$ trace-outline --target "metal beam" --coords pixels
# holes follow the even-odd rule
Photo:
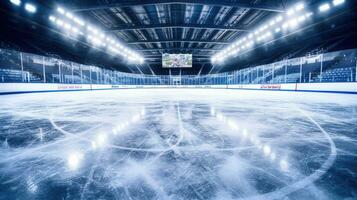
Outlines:
[[[241,0],[222,0],[218,1],[216,0],[142,0],[144,1],[138,0],[126,1],[118,0],[110,1],[110,3],[96,3],[92,4],[84,1],[83,5],[77,7],[72,10],[74,12],[78,12],[98,10],[113,8],[121,7],[144,6],[164,4],[168,5],[169,4],[195,4],[200,5],[221,6],[236,7],[240,8],[260,10],[276,12],[284,12],[284,8],[280,5],[275,4],[261,3],[258,4],[242,2]],[[91,1],[94,2],[96,1]]]
[[[142,24],[143,25],[121,25],[117,27],[111,29],[107,32],[129,31],[138,30],[157,29],[179,28],[186,28],[203,29],[218,30],[237,31],[242,31],[247,32],[249,31],[247,27],[242,27],[228,26],[220,25],[200,24],[176,24],[178,25],[170,24],[150,24],[146,25]]]
[[[208,55],[205,57],[197,57],[197,55],[195,54],[193,54],[192,57],[193,60],[210,60],[212,55]],[[162,59],[162,55],[161,55],[157,57],[149,57],[144,55],[143,58],[144,56],[145,60],[153,61],[156,60],[160,60]]]
[[[159,58],[145,58],[145,63],[147,61],[152,62],[163,59],[161,57]],[[197,60],[201,61],[206,60],[210,61],[212,59],[210,58],[192,58],[192,60]]]
[[[220,49],[216,49],[202,48],[147,48],[145,49],[137,49],[134,51],[139,51],[143,52],[148,51],[178,51],[184,52],[191,51],[202,51],[215,52],[220,51]]]
[[[209,61],[193,61],[193,64],[208,64],[212,62]],[[162,64],[162,62],[160,61],[145,61],[145,63],[150,64],[148,65],[153,64]]]
[[[221,44],[226,45],[224,44],[229,44],[229,41],[221,41],[203,40],[189,40],[186,39],[182,40],[152,40],[136,41],[132,41],[126,42],[126,44],[133,45],[141,44],[156,43],[179,43],[184,42],[193,43],[197,43],[214,44]]]
[[[142,55],[146,58],[162,58],[162,54],[155,54],[157,55],[153,54],[144,54]],[[212,56],[208,55],[192,55],[193,58],[209,58]]]

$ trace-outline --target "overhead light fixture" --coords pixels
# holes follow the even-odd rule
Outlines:
[[[278,22],[282,21],[283,19],[284,18],[280,15],[277,17],[276,17],[275,21]]]
[[[308,18],[314,14],[311,12],[310,13],[306,13],[305,16],[307,18]]]
[[[287,15],[290,16],[293,14],[294,14],[295,11],[292,9],[291,9],[287,11]]]
[[[20,6],[21,4],[21,0],[10,0],[11,3],[17,6]]]
[[[304,9],[304,4],[302,3],[300,3],[296,5],[295,9],[296,11],[300,11]]]
[[[129,58],[138,63],[143,64],[144,58],[138,54],[131,50],[118,43],[112,38],[105,35],[104,32],[92,26],[79,18],[73,14],[67,11],[61,7],[57,7],[56,11],[64,17],[62,18],[58,17],[54,15],[49,16],[49,20],[57,24],[58,26],[63,27],[67,33],[72,35],[74,34],[87,35],[87,42],[98,48],[104,48],[112,54],[119,54],[126,58]],[[82,27],[79,26],[84,26]]]
[[[78,24],[82,26],[86,25],[85,24],[84,21],[83,21],[76,17],[74,17],[73,20]]]
[[[65,10],[63,8],[59,7],[58,6],[57,11],[61,14],[65,14]]]
[[[282,16],[284,15],[279,15],[268,21],[264,24],[256,29],[251,33],[241,38],[218,53],[214,55],[214,57],[210,60],[213,62],[217,62],[223,60],[227,57],[234,55],[240,50],[249,50],[255,43],[260,43],[264,41],[269,40],[274,37],[274,33],[281,33],[282,29],[286,29],[289,27],[295,28],[299,23],[299,22],[304,21],[306,17],[307,19],[306,12],[302,10],[304,10],[305,6],[303,3],[296,4],[285,12],[288,17]],[[303,15],[303,18],[297,17]],[[247,38],[251,40],[246,42]],[[253,41],[253,36],[255,37]]]
[[[144,63],[144,58],[140,57],[139,59],[139,63],[142,64]]]
[[[36,8],[33,4],[27,3],[25,5],[25,10],[31,13],[35,13],[37,9]]]
[[[320,12],[324,12],[329,10],[330,8],[330,4],[329,3],[326,3],[322,4],[319,8]]]
[[[56,21],[56,17],[55,17],[51,15],[49,18],[50,21],[55,22]]]
[[[275,21],[273,20],[272,19],[269,23],[270,27],[271,26],[275,25]]]
[[[333,0],[333,5],[335,6],[343,4],[345,1],[346,0]]]
[[[66,23],[64,25],[65,30],[66,29],[71,29],[72,27],[70,24]]]
[[[75,33],[78,33],[79,32],[78,28],[74,27],[72,27],[72,31]]]
[[[71,13],[67,12],[66,11],[66,15],[65,13],[66,17],[68,17],[69,19],[73,19],[73,15]]]
[[[292,29],[293,28],[297,27],[298,23],[299,22],[295,19],[293,19],[289,21],[289,25]]]
[[[301,22],[303,22],[306,18],[304,15],[299,17],[298,16],[298,21]]]
[[[59,20],[56,20],[57,25],[62,26],[64,22],[62,20],[58,19]]]
[[[283,29],[286,29],[288,27],[289,23],[287,22],[285,22],[282,26]]]

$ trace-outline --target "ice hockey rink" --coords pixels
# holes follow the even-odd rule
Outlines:
[[[348,94],[311,93],[268,91],[227,90],[223,89],[179,89],[130,89],[98,91],[39,93],[8,95],[1,96],[0,113],[0,199],[46,199],[50,196],[55,199],[272,199],[342,199],[356,195],[356,170],[357,96]]]

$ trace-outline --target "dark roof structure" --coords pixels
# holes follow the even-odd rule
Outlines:
[[[161,69],[161,59],[162,53],[193,53],[193,69],[186,69],[179,73],[186,74],[201,74],[238,69],[251,65],[271,62],[277,59],[305,54],[319,48],[324,49],[348,48],[356,47],[355,42],[347,42],[347,40],[356,36],[356,26],[354,22],[356,10],[353,3],[346,4],[342,10],[333,14],[330,19],[326,19],[322,15],[319,22],[302,32],[277,41],[272,45],[259,47],[247,55],[243,55],[215,69],[210,60],[211,56],[233,42],[242,35],[251,31],[270,17],[286,11],[287,7],[297,1],[271,0],[129,0],[124,1],[116,0],[69,0],[65,1],[54,1],[36,2],[40,7],[41,16],[28,16],[20,12],[6,3],[1,7],[1,23],[5,29],[0,35],[1,42],[10,42],[27,51],[43,54],[47,52],[56,54],[65,59],[136,73],[159,74],[178,73],[174,70]],[[112,58],[100,52],[96,52],[82,44],[69,42],[64,38],[59,37],[58,33],[49,31],[53,29],[48,22],[48,15],[55,10],[57,6],[62,6],[79,16],[95,24],[107,33],[113,35],[129,47],[141,53],[145,58],[145,64],[138,69],[127,66],[120,58]],[[323,1],[317,0],[304,2],[312,7]]]

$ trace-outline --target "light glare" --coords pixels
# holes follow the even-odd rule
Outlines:
[[[275,22],[279,22],[283,20],[283,17],[282,16],[278,16],[275,20],[277,21]]]
[[[295,11],[292,9],[291,9],[287,11],[287,15],[290,16],[293,14],[294,14]]]
[[[36,8],[33,4],[27,3],[25,5],[25,10],[26,10],[31,13],[35,13],[37,9]]]
[[[83,21],[78,18],[74,17],[73,20],[78,24],[82,26],[86,25],[85,24]]]
[[[333,5],[336,6],[344,3],[346,1],[344,0],[333,0]]]
[[[19,0],[10,0],[11,3],[17,6],[19,6],[21,3],[21,1]]]
[[[305,4],[301,3],[299,4],[295,7],[296,11],[300,11],[300,10],[304,9],[304,5]]]
[[[320,11],[323,12],[328,11],[330,8],[330,4],[326,3],[324,4],[322,4],[319,8]]]
[[[63,21],[59,19],[56,21],[57,25],[62,26],[63,25]]]
[[[73,19],[73,15],[71,13],[67,12],[66,15],[66,17],[70,18],[68,19]]]
[[[54,16],[50,16],[49,19],[49,20],[54,22],[56,19]]]
[[[64,26],[65,29],[71,29],[71,25],[67,23],[65,23]]]
[[[63,8],[59,7],[58,6],[57,10],[59,13],[64,14],[65,12],[65,10]]]
[[[80,167],[81,163],[81,162],[83,158],[84,157],[82,153],[76,152],[71,153],[68,157],[67,162],[69,169],[73,171],[78,169]]]

